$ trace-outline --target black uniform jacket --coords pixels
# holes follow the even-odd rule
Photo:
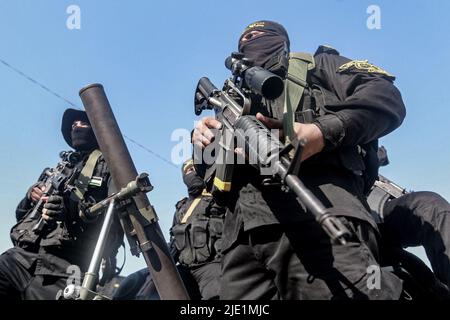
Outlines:
[[[365,61],[353,61],[339,55],[336,50],[321,45],[314,56],[315,68],[308,73],[308,86],[297,109],[297,115],[306,109],[313,109],[317,116],[313,121],[322,131],[325,141],[325,150],[303,162],[300,172],[300,177],[308,188],[323,201],[326,206],[341,207],[338,215],[355,217],[367,221],[376,228],[368,211],[364,198],[365,183],[364,174],[370,170],[370,155],[377,162],[376,157],[377,139],[391,132],[401,124],[406,114],[400,92],[393,84],[394,77],[383,70]],[[230,245],[241,230],[249,230],[258,226],[282,223],[287,224],[313,219],[312,215],[303,213],[305,209],[296,201],[295,194],[283,192],[279,186],[261,186],[262,178],[257,170],[247,165],[236,165],[234,172],[233,189],[229,198],[229,213],[226,218],[224,237]],[[283,115],[284,95],[273,101],[263,101],[259,104],[253,104],[253,113],[260,112],[268,116],[280,119]],[[375,153],[369,152],[370,147]]]

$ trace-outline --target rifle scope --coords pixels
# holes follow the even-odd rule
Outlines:
[[[282,78],[263,68],[258,66],[253,66],[252,61],[244,57],[243,53],[233,52],[232,55],[225,60],[225,66],[232,71],[233,75],[239,77],[243,80],[243,86],[253,92],[261,95],[268,100],[273,100],[279,97],[284,92],[284,83]]]

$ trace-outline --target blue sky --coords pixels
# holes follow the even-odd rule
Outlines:
[[[450,115],[448,79],[450,72],[450,45],[448,40],[450,3],[446,1],[381,1],[324,0],[320,1],[272,1],[260,0],[204,1],[20,0],[0,0],[0,58],[44,84],[65,98],[81,106],[78,90],[88,83],[99,82],[103,84],[123,133],[168,159],[177,141],[170,141],[173,130],[179,128],[191,129],[196,118],[193,112],[193,93],[199,77],[207,76],[219,86],[229,74],[223,63],[225,57],[235,50],[238,37],[245,26],[254,20],[269,19],[282,23],[290,33],[291,50],[314,52],[318,45],[327,44],[336,48],[345,56],[356,59],[366,59],[397,76],[396,84],[401,91],[407,108],[407,116],[402,127],[380,141],[388,148],[391,164],[381,172],[407,189],[436,191],[449,200],[450,158]],[[34,183],[43,168],[57,163],[59,150],[68,149],[60,133],[60,119],[67,104],[0,64],[0,166],[2,181],[0,188],[0,252],[10,247],[9,231],[14,222],[15,207],[30,185]],[[148,196],[155,207],[167,239],[175,204],[186,192],[180,176],[180,169],[161,160],[135,145],[127,143],[138,170],[148,172],[155,189]],[[70,30],[66,27],[67,7],[74,4],[81,8],[81,30]],[[368,5],[379,5],[381,12],[381,30],[369,30],[366,25]],[[129,252],[125,274],[145,266],[143,259],[131,259]]]

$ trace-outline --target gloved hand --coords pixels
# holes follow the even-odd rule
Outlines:
[[[61,221],[65,212],[65,208],[64,201],[63,197],[57,195],[53,195],[43,200],[47,200],[42,211],[42,217],[45,221],[49,222],[56,221]]]

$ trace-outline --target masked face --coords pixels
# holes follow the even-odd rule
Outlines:
[[[267,32],[251,31],[244,35],[240,42],[240,46],[239,50],[244,53],[246,58],[248,58],[253,61],[255,66],[259,66],[264,67],[266,63],[279,53],[285,49],[284,41],[279,35]]]
[[[266,22],[260,22],[258,26],[246,29],[240,38],[239,43],[239,51],[244,53],[245,57],[253,61],[254,65],[262,67],[279,75],[284,77],[288,66],[289,40],[287,33],[283,27],[277,23],[265,21]]]
[[[93,131],[91,126],[87,123],[82,121],[74,121],[72,128],[71,134],[72,144],[73,148],[78,151],[89,151],[95,149],[98,145]]]
[[[198,176],[195,171],[194,167],[192,165],[192,167],[186,170],[183,174],[183,180],[188,189],[188,193],[190,197],[195,197],[199,196],[202,192],[204,188],[204,183],[203,179]]]

